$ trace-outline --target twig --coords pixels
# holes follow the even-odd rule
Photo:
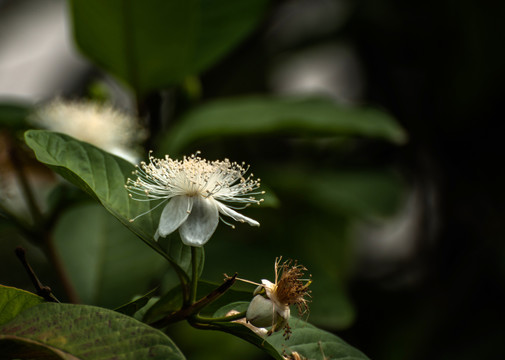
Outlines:
[[[54,241],[51,236],[49,232],[45,232],[43,236],[44,236],[44,245],[43,250],[47,258],[48,258],[56,272],[60,282],[63,287],[68,298],[68,301],[74,304],[80,303],[79,297],[74,287],[62,262],[61,256],[58,253],[54,245]]]
[[[207,305],[216,300],[221,296],[235,283],[237,274],[235,275],[224,280],[226,281],[206,296],[199,300],[193,304],[178,311],[174,312],[163,318],[159,320],[149,324],[150,325],[156,328],[163,328],[172,323],[186,319],[190,320],[189,319],[192,315],[196,314],[203,308]],[[189,321],[193,325],[194,322]]]
[[[9,157],[17,177],[21,186],[22,191],[26,201],[35,226],[39,226],[43,218],[42,213],[38,205],[31,187],[30,185],[19,156],[15,145],[11,141],[8,146],[8,151]]]
[[[26,258],[26,253],[25,249],[21,247],[17,247],[15,251],[16,254],[26,271],[36,290],[37,295],[43,297],[46,301],[59,303],[59,301],[52,293],[52,289],[48,286],[44,286],[40,281],[37,276],[28,262]]]

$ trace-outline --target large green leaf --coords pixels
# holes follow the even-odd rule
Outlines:
[[[189,75],[195,75],[213,64],[249,33],[259,21],[268,2],[267,0],[146,0],[142,1],[122,0],[71,0],[75,37],[78,45],[84,53],[99,65],[126,81],[136,90],[142,92],[157,89],[179,82]]]
[[[217,323],[220,330],[230,333],[252,343],[277,359],[285,359],[281,356],[284,352],[289,354],[295,351],[301,355],[308,359],[315,360],[339,359],[346,360],[364,360],[368,359],[363,353],[351,346],[335,335],[320,329],[302,320],[291,317],[289,322],[292,332],[290,339],[285,339],[282,331],[277,332],[269,336],[265,337],[260,336],[247,327],[242,324],[237,323],[221,322]],[[240,312],[246,310],[248,306],[249,302],[237,302],[224,306],[215,313],[215,317],[221,317],[226,315],[232,309]]]
[[[63,214],[56,226],[54,234],[54,241],[64,267],[69,276],[82,303],[111,307],[120,305],[130,300],[133,296],[146,292],[153,279],[160,278],[166,263],[163,258],[139,241],[135,235],[123,226],[99,204],[90,203],[73,208]]]
[[[48,165],[57,172],[71,182],[80,187],[93,197],[99,201],[115,216],[144,240],[151,241],[157,228],[158,220],[153,212],[150,212],[151,202],[135,201],[131,200],[125,188],[127,177],[133,177],[134,166],[125,160],[112,155],[87,143],[79,141],[66,135],[43,130],[30,130],[25,133],[25,140],[27,144],[35,153],[38,160]],[[148,213],[133,222],[128,221],[143,212]]]
[[[22,313],[13,320],[0,328],[0,347],[2,351],[0,359],[8,359],[24,357],[37,358],[45,354],[52,354],[54,358],[58,358],[70,360],[83,359],[91,360],[98,359],[146,359],[173,360],[185,358],[173,342],[163,333],[125,315],[109,310],[92,306],[46,303],[30,308]]]
[[[0,324],[3,324],[11,320],[23,311],[33,306],[44,302],[44,299],[41,297],[29,292],[11,287],[0,285]]]
[[[166,154],[179,151],[185,146],[193,142],[211,137],[277,134],[286,134],[302,136],[312,135],[333,136],[350,135],[383,139],[400,144],[406,142],[406,133],[391,116],[381,111],[370,108],[362,108],[342,106],[330,100],[322,98],[276,97],[262,97],[258,96],[214,101],[189,112],[173,129],[164,141]]]
[[[191,255],[189,248],[182,246],[177,238],[170,242],[163,247],[153,239],[159,220],[161,208],[156,211],[152,211],[156,204],[148,201],[136,201],[131,199],[125,188],[125,184],[128,177],[132,177],[133,165],[122,159],[84,142],[79,141],[67,135],[41,130],[30,130],[25,133],[25,140],[29,147],[33,149],[38,160],[46,164],[68,180],[83,189],[96,199],[128,228],[136,234],[150,246],[163,253],[168,254],[166,257],[174,264],[182,264],[186,267],[185,271],[189,272],[190,259],[185,258]],[[203,249],[197,248],[197,254],[203,264]],[[144,215],[132,222],[129,220],[144,212]]]
[[[332,214],[338,214],[355,218],[383,217],[394,214],[398,209],[405,194],[405,184],[399,175],[390,171],[366,169],[358,170],[329,170],[297,166],[279,166],[265,170],[266,176],[264,176],[268,182],[275,190],[281,199],[304,194],[296,198],[301,202]]]
[[[288,354],[296,351],[308,359],[318,359],[325,360],[329,359],[362,360],[369,359],[363,353],[350,345],[335,335],[326,331],[320,329],[302,320],[292,318],[289,323],[292,329],[292,333],[289,339],[285,340],[280,332],[274,334],[267,339],[270,344],[279,351],[285,349]]]

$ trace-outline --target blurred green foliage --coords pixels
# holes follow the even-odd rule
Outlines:
[[[74,29],[77,44],[87,56],[108,71],[122,79],[137,92],[143,93],[179,83],[188,76],[197,74],[212,65],[255,28],[268,4],[267,0],[244,0],[239,2],[225,0],[213,1],[205,0],[171,1],[148,0],[143,2],[117,0],[105,2],[97,0],[71,0],[71,4]]]

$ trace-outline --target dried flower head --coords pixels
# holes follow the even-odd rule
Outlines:
[[[304,279],[304,271],[308,270],[296,261],[288,260],[282,263],[282,258],[276,258],[274,266],[275,276],[275,282],[273,283],[268,280],[263,279],[254,293],[255,296],[251,302],[246,315],[247,320],[256,326],[267,326],[266,323],[272,326],[270,333],[284,328],[286,337],[289,337],[290,331],[288,322],[290,315],[290,305],[296,305],[300,317],[309,311],[308,303],[311,291],[308,288],[311,283],[311,279]],[[252,283],[246,280],[240,279],[240,280]]]
[[[35,112],[31,119],[34,124],[49,130],[63,133],[89,143],[132,162],[137,162],[138,154],[132,150],[146,138],[147,133],[138,123],[136,119],[121,112],[109,105],[90,101],[68,101],[57,99],[42,106]]]
[[[126,187],[133,199],[138,200],[163,200],[158,206],[168,201],[161,214],[157,235],[164,237],[178,229],[184,244],[192,246],[202,246],[209,240],[217,227],[221,214],[230,217],[236,221],[249,224],[253,226],[259,226],[258,222],[241,214],[233,209],[242,209],[254,203],[259,204],[263,199],[257,200],[254,196],[265,192],[255,191],[260,185],[260,179],[253,179],[253,174],[244,177],[248,170],[244,164],[240,165],[227,159],[223,160],[209,161],[199,157],[197,153],[179,160],[171,159],[168,155],[163,159],[159,159],[149,156],[149,163],[141,162],[134,173],[138,179],[128,179]],[[224,202],[237,204],[239,206],[225,205]],[[234,226],[221,218],[224,223],[234,228]],[[133,197],[139,195],[143,198]]]
[[[296,261],[288,260],[281,264],[281,258],[277,258],[275,262],[275,284],[267,280],[262,280],[262,283],[268,297],[280,304],[289,305],[296,305],[300,316],[309,310],[305,296],[309,296],[311,290],[307,290],[312,280],[302,280],[304,273],[307,269],[303,265],[299,265]]]

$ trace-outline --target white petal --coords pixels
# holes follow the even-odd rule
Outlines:
[[[264,279],[261,280],[261,281],[264,288],[268,297],[271,298],[272,298],[276,288],[275,284],[274,284],[268,280]]]
[[[239,213],[235,211],[223,204],[218,201],[216,201],[216,203],[219,209],[219,212],[234,219],[236,221],[242,222],[242,223],[246,222],[252,226],[260,226],[259,222],[258,222]]]
[[[275,309],[278,315],[282,318],[286,320],[289,320],[290,316],[290,309],[288,305],[278,306],[276,304]]]
[[[185,245],[196,246],[196,247],[203,246],[210,238],[216,229],[219,221],[219,215],[215,200],[209,198],[205,199],[200,196],[195,196],[193,202],[193,208],[189,216],[179,229],[182,241]]]
[[[193,204],[193,198],[185,196],[175,196],[170,200],[164,208],[161,215],[158,230],[160,236],[164,237],[173,232],[183,224],[187,220],[192,208]]]

